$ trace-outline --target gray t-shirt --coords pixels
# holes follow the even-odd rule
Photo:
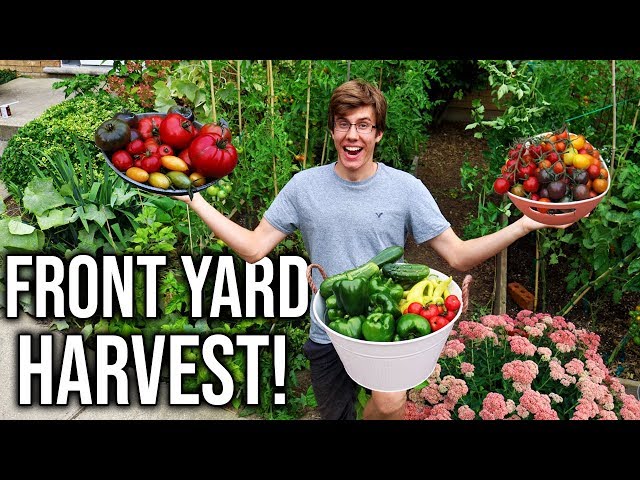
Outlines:
[[[347,181],[335,174],[335,163],[304,170],[294,175],[282,189],[263,216],[274,227],[286,234],[290,234],[299,228],[311,262],[322,266],[326,274],[330,276],[353,268],[364,263],[385,248],[394,245],[404,246],[408,234],[412,234],[417,244],[430,240],[451,226],[441,213],[431,194],[422,182],[410,174],[378,162],[378,169],[372,177],[356,182]],[[316,342],[324,344],[331,342],[326,333],[316,322],[312,311],[311,316],[310,338]],[[313,280],[318,287],[323,279],[318,271],[314,269]]]

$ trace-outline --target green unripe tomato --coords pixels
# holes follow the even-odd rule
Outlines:
[[[217,196],[218,199],[224,199],[226,198],[228,194],[226,190],[223,188],[218,191]]]
[[[216,185],[210,185],[206,190],[207,194],[213,197],[217,196],[218,192],[219,194],[220,188]]]
[[[233,189],[233,188],[231,184],[226,184],[222,186],[222,188],[228,195]]]

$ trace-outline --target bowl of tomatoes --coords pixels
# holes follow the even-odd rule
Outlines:
[[[603,199],[610,188],[609,171],[605,161],[597,149],[590,144],[584,135],[572,133],[565,128],[559,131],[543,133],[517,142],[509,149],[506,161],[501,170],[501,176],[494,181],[494,191],[499,194],[506,194],[515,206],[525,215],[541,223],[549,225],[560,225],[572,223],[589,214]]]
[[[231,173],[237,164],[237,152],[233,144],[228,124],[225,120],[204,124],[193,119],[189,109],[183,107],[166,113],[155,112],[137,113],[121,112],[99,126],[95,133],[95,141],[106,161],[116,174],[128,183],[147,192],[173,196],[193,194],[217,183],[219,179]]]

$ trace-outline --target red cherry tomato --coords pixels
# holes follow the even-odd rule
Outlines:
[[[446,297],[445,302],[445,306],[447,310],[448,311],[452,311],[457,312],[457,311],[460,307],[461,303],[457,296],[453,295],[450,295]]]
[[[423,307],[422,303],[416,302],[412,302],[407,308],[408,313],[418,314],[422,311]]]

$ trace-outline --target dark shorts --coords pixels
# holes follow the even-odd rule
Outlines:
[[[310,362],[311,380],[320,415],[326,420],[356,420],[355,402],[358,386],[348,375],[335,349],[332,344],[320,344],[308,339],[303,347],[303,352]]]

